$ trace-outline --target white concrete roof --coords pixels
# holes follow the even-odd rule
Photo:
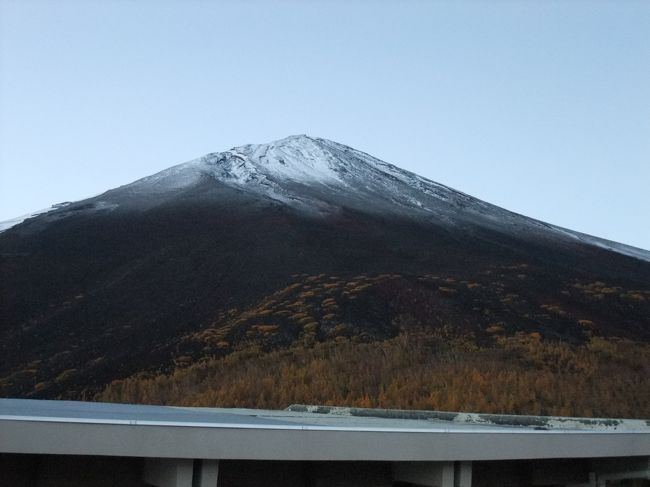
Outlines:
[[[296,405],[281,411],[271,410],[196,408],[132,405],[83,402],[0,399],[0,452],[109,455],[153,457],[236,459],[319,460],[483,460],[535,458],[597,457],[650,455],[650,426],[647,420],[556,418],[325,407]]]

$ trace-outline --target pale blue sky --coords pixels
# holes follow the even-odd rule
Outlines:
[[[80,199],[207,153],[247,143],[262,143],[300,132],[336,140],[505,208],[580,231],[650,249],[650,2],[616,1],[506,2],[342,1],[338,2],[64,1],[0,0],[0,221],[62,201]]]

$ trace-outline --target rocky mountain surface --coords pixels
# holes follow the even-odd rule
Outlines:
[[[249,352],[268,354],[283,350],[382,343],[405,335],[462,341],[482,351],[531,334],[545,344],[561,343],[575,350],[592,347],[595,339],[644,345],[650,340],[650,252],[574,232],[515,214],[332,141],[304,136],[294,136],[268,144],[243,146],[208,155],[82,201],[64,204],[5,228],[0,235],[0,348],[0,395],[40,397],[91,397],[114,381],[131,377],[167,376],[197,364]]]

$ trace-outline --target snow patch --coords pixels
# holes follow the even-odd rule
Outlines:
[[[62,208],[70,204],[69,202],[65,202],[56,204],[48,208],[43,209],[27,214],[4,221],[0,222],[0,233],[1,233],[23,222],[28,219]]]

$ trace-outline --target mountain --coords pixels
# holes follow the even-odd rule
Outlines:
[[[515,214],[377,159],[336,142],[300,135],[261,145],[248,145],[201,157],[86,200],[61,205],[0,232],[1,326],[0,395],[33,397],[89,397],[120,378],[164,375],[204,362],[255,351],[268,354],[300,347],[312,350],[330,343],[382,343],[406,334],[441,338],[448,343],[460,337],[477,348],[492,348],[513,338],[538,334],[543,343],[562,343],[574,349],[593,347],[594,339],[645,345],[650,339],[650,252],[585,235]]]

